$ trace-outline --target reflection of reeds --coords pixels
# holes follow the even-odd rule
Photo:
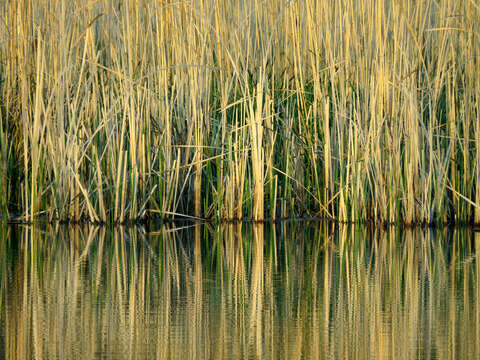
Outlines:
[[[478,284],[480,273],[480,236],[461,230],[411,230],[400,232],[393,228],[385,230],[356,227],[309,226],[283,223],[277,226],[231,224],[215,229],[196,224],[192,227],[178,228],[167,225],[148,235],[140,229],[115,229],[77,228],[71,231],[61,227],[42,230],[33,227],[4,231],[0,240],[0,297],[3,347],[1,356],[12,359],[95,358],[101,354],[111,358],[199,359],[204,358],[359,358],[477,358],[480,354],[480,290]]]

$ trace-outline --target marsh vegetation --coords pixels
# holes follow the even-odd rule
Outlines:
[[[0,168],[0,214],[28,221],[38,219],[119,223],[142,220],[152,216],[171,217],[180,214],[219,220],[282,218],[302,216],[331,218],[335,220],[415,223],[480,222],[480,8],[476,1],[433,0],[423,1],[373,0],[243,1],[52,0],[7,0],[0,3]]]

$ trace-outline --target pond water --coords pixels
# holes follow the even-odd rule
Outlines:
[[[285,223],[274,225],[226,225],[219,227],[184,223],[179,225],[163,225],[148,231],[141,228],[112,229],[88,227],[0,227],[0,358],[13,359],[453,359],[480,359],[480,234],[466,229],[419,230],[379,229],[350,226],[342,227],[327,223]]]

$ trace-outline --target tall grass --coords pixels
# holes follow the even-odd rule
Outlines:
[[[480,9],[474,1],[336,1],[320,0],[304,2],[291,1],[124,1],[9,0],[1,3],[0,12],[5,21],[0,28],[0,185],[12,190],[0,194],[0,212],[9,210],[28,220],[38,219],[107,222],[137,221],[156,214],[167,217],[179,214],[217,219],[263,219],[304,215],[327,217],[345,221],[424,223],[456,221],[480,223],[480,79]]]

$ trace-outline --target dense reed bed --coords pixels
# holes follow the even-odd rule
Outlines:
[[[412,230],[367,231],[363,228],[341,227],[334,231],[330,224],[312,227],[283,224],[275,229],[267,225],[243,226],[228,225],[214,229],[198,226],[194,229],[179,229],[168,226],[148,235],[137,229],[107,231],[103,228],[58,228],[45,231],[32,227],[21,229],[1,227],[0,247],[0,286],[2,357],[13,359],[77,358],[150,359],[230,359],[235,358],[290,359],[345,358],[370,359],[387,358],[410,359],[478,358],[480,326],[480,258],[480,234],[461,230],[448,231]]]
[[[480,76],[480,8],[475,1],[324,0],[220,1],[6,0],[0,6],[3,21],[0,30],[0,189],[0,214],[15,214],[28,221],[36,219],[106,222],[140,221],[154,214],[168,218],[179,214],[215,219],[255,219],[303,216],[329,217],[342,221],[361,221],[417,223],[480,222]]]

